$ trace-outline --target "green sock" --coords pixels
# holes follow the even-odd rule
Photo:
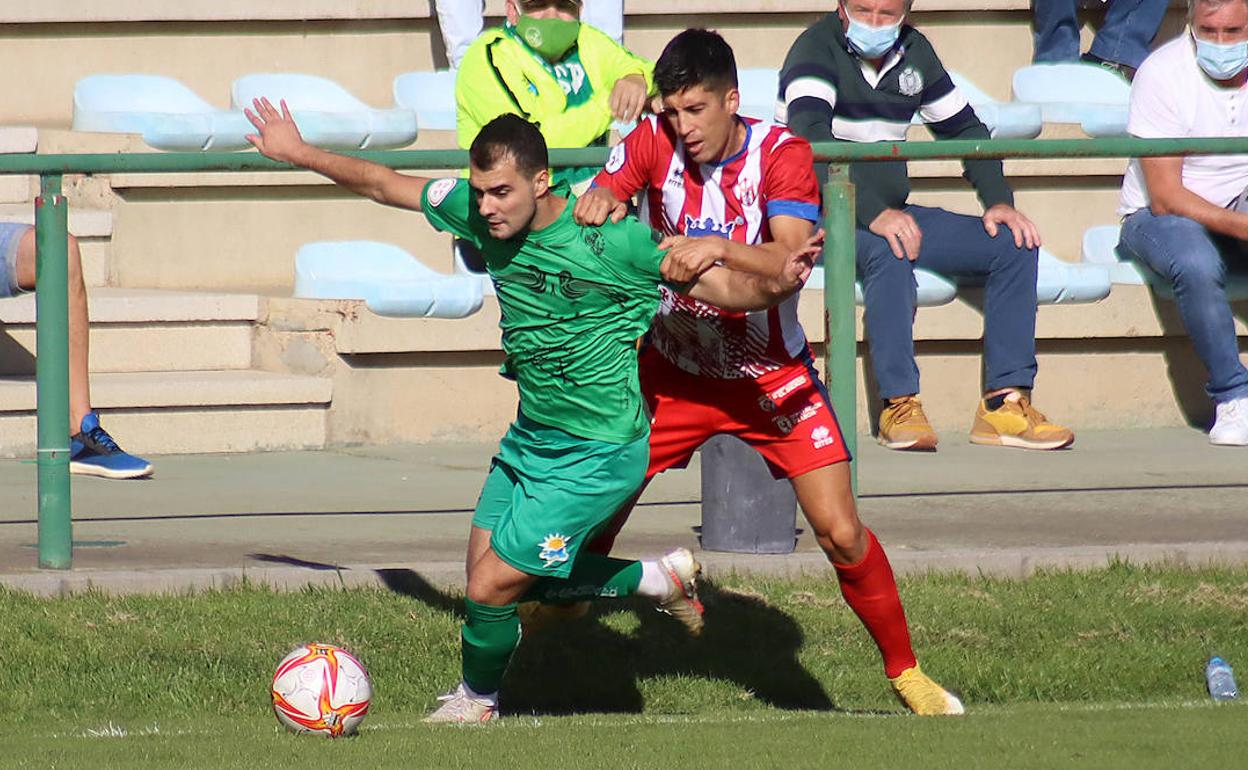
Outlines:
[[[483,695],[497,692],[512,656],[520,640],[520,624],[516,603],[500,606],[489,606],[466,600],[466,620],[461,630],[462,660],[462,673],[464,682],[475,692]]]
[[[568,578],[540,578],[521,600],[526,601],[541,601],[547,603],[566,603],[590,599],[623,597],[631,595],[637,591],[642,577],[642,563],[608,557],[593,553],[584,552],[579,554]]]

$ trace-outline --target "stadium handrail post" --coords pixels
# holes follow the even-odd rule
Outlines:
[[[57,174],[47,174],[40,177],[40,194],[35,203],[37,252],[36,263],[36,374],[38,508],[38,564],[40,568],[66,570],[72,567],[72,523],[69,463],[68,284],[68,207],[62,192],[62,177]]]
[[[831,164],[829,168],[828,180],[823,193],[825,242],[823,256],[825,275],[824,290],[825,312],[825,370],[833,405],[851,458],[850,470],[852,491],[856,499],[858,490],[857,439],[857,381],[856,370],[857,348],[855,286],[856,279],[854,210],[855,206],[854,189],[849,177],[849,167],[845,164]]]

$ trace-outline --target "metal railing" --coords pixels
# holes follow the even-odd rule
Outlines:
[[[35,203],[37,236],[37,315],[36,372],[38,439],[38,565],[45,569],[69,569],[72,565],[72,524],[69,470],[68,310],[67,292],[68,258],[67,204],[61,190],[64,174],[278,171],[299,170],[252,153],[217,155],[198,153],[139,153],[125,154],[0,155],[0,174],[40,175],[40,194]],[[1248,154],[1248,139],[1215,138],[1147,140],[1118,138],[1091,140],[955,140],[932,142],[855,144],[838,142],[815,144],[815,161],[830,163],[829,182],[824,186],[826,350],[825,366],[833,403],[843,426],[850,451],[856,454],[857,406],[855,304],[855,236],[854,195],[846,164],[859,161],[906,160],[1176,156],[1199,154]],[[457,170],[467,165],[467,152],[459,150],[411,150],[350,153],[401,170]],[[602,165],[608,156],[605,147],[551,151],[552,165],[559,167]],[[855,494],[858,485],[855,461],[853,479]]]

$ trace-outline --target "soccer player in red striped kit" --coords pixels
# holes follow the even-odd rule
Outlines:
[[[648,479],[669,468],[684,467],[704,440],[721,433],[736,435],[762,453],[777,478],[789,478],[819,544],[834,566],[844,596],[879,646],[887,675],[900,699],[916,714],[962,714],[962,703],[921,671],[912,650],[907,624],[889,561],[875,535],[859,520],[850,484],[849,453],[797,316],[797,295],[769,310],[745,314],[729,312],[663,287],[660,308],[640,356],[641,385],[652,415]],[[667,236],[664,247],[696,273],[718,264],[759,273],[778,272],[785,257],[813,234],[819,220],[820,198],[810,145],[781,126],[739,115],[735,58],[729,45],[714,31],[690,29],[671,40],[656,64],[655,81],[663,101],[663,115],[646,118],[614,150],[591,190],[576,202],[574,217],[584,225],[624,216],[627,201],[640,193],[640,217]],[[611,527],[591,548],[607,553],[637,498],[619,511]]]

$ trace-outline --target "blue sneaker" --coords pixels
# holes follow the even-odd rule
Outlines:
[[[110,435],[100,426],[98,417],[93,410],[83,418],[80,432],[70,439],[70,472],[74,474],[90,475],[113,479],[128,479],[145,477],[152,473],[154,467],[147,460],[129,454],[122,450]]]

